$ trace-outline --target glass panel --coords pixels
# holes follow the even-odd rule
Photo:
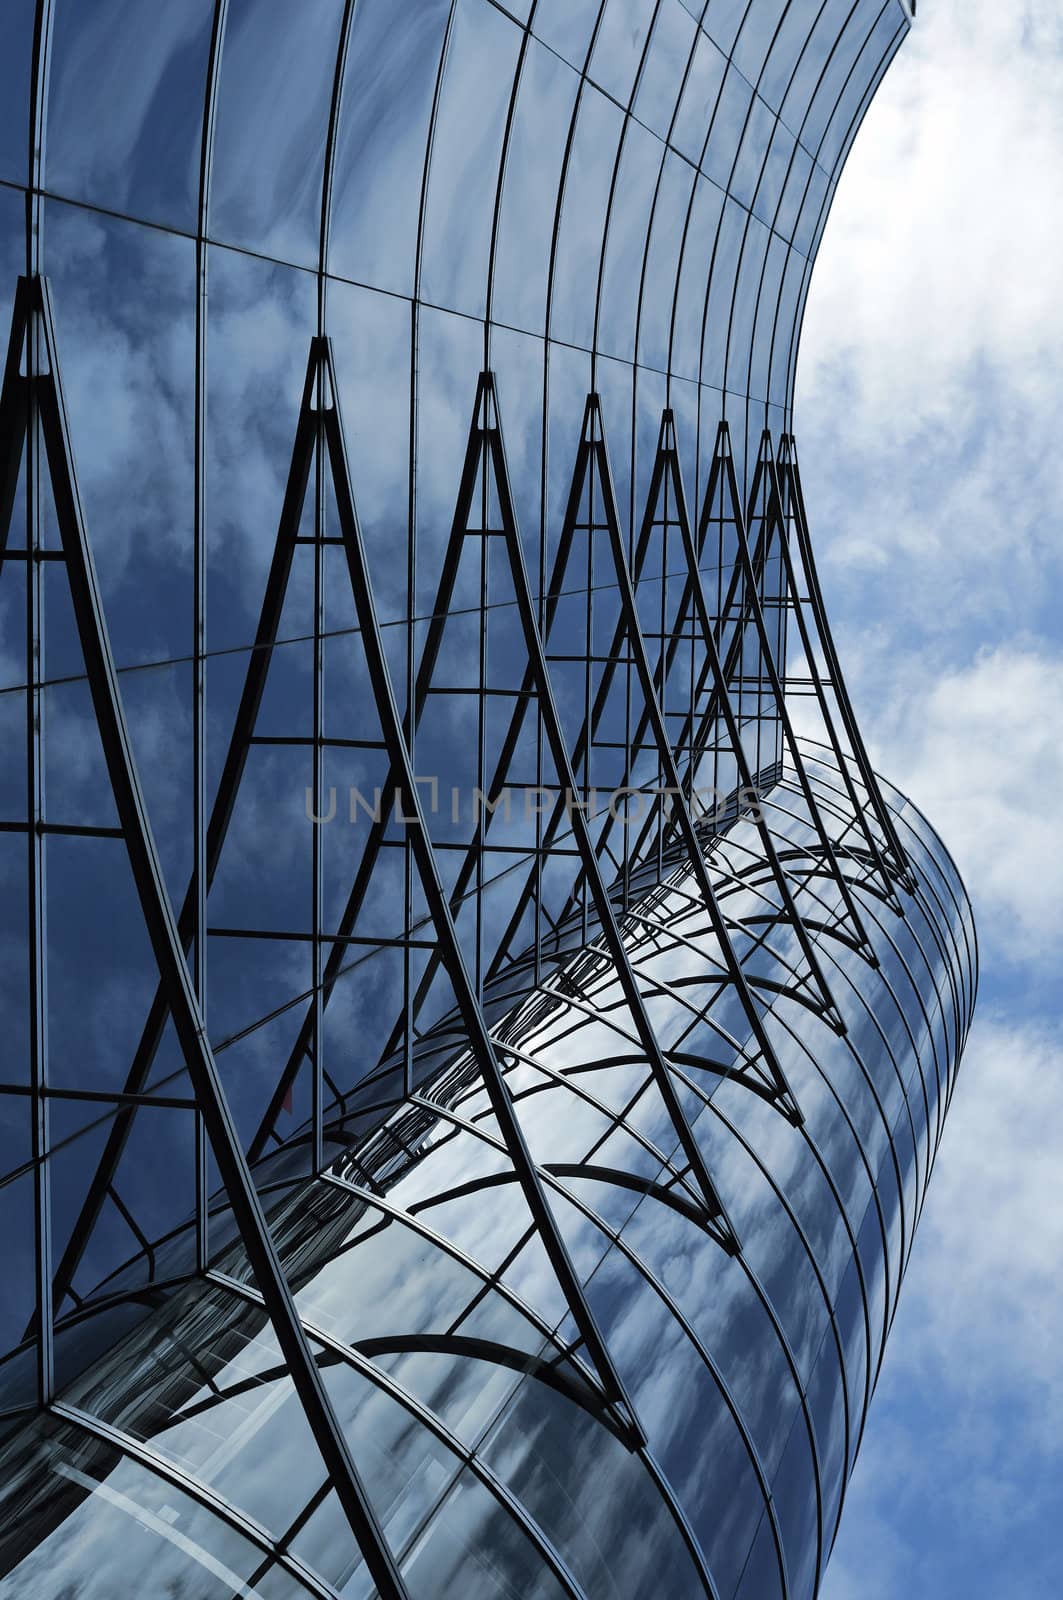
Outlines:
[[[354,11],[338,127],[329,263],[332,271],[361,282],[407,294],[413,291],[418,220],[432,102],[450,5],[449,0],[426,0],[418,5],[395,7],[393,0],[360,0]]]
[[[660,1593],[683,1600],[705,1593],[665,1506],[639,1459],[573,1403],[532,1380],[525,1380],[484,1444],[483,1458],[521,1499],[544,1532],[558,1548],[584,1591],[606,1600],[619,1600],[633,1593]]]
[[[679,103],[671,136],[672,145],[694,163],[700,164],[727,67],[726,58],[705,34],[699,34],[686,82]]]
[[[562,164],[578,82],[575,73],[533,37],[528,44],[520,81],[505,168],[493,289],[492,312],[496,319],[530,331],[544,330],[548,273]],[[512,436],[506,433],[510,456],[514,447]]]
[[[4,47],[0,54],[0,177],[19,183],[27,182],[28,142],[35,0],[10,0],[5,9],[4,28]]]
[[[267,574],[275,546],[284,489],[296,433],[298,410],[316,318],[313,276],[215,247],[209,257],[210,306],[207,371],[207,480],[208,644],[212,653],[250,644],[254,637]],[[235,709],[247,661],[215,656],[208,674],[208,693],[223,714],[217,756],[220,764],[228,734],[228,721]],[[343,352],[338,350],[338,365],[344,369]]]
[[[726,54],[730,54],[748,9],[748,0],[709,0],[701,25]]]
[[[772,1489],[788,1571],[789,1591],[795,1600],[811,1600],[816,1577],[818,1550],[817,1530],[818,1507],[816,1485],[807,1425],[804,1417],[799,1415],[793,1425],[788,1444],[773,1482]]]
[[[460,1595],[471,1600],[562,1600],[567,1591],[546,1567],[541,1555],[513,1517],[494,1499],[469,1469],[464,1469],[403,1563],[403,1576],[412,1600],[435,1600],[439,1594]]]
[[[4,1356],[23,1341],[36,1313],[36,1267],[35,1182],[33,1173],[27,1173],[0,1186],[0,1229],[5,1242],[5,1290],[0,1306],[0,1351]],[[29,1158],[29,1101],[23,1098],[6,1095],[0,1096],[0,1139],[3,1143],[2,1177],[6,1177],[11,1167]],[[0,1410],[37,1398],[35,1374],[21,1369],[9,1359],[0,1364]]]
[[[315,264],[319,253],[322,173],[343,0],[311,0],[295,9],[285,0],[233,0],[227,11],[218,92],[210,202],[210,234],[219,242],[239,244],[294,262]]]
[[[775,127],[775,117],[759,96],[754,96],[750,104],[741,144],[730,186],[732,195],[747,207],[752,205]]]
[[[90,6],[61,0],[55,7],[50,75],[46,175],[49,190],[141,218],[194,232],[197,218],[200,152],[214,0],[190,0],[185,4],[147,10],[136,0],[99,0]]]
[[[773,1600],[782,1593],[782,1580],[775,1537],[769,1516],[765,1512],[746,1565],[738,1592],[738,1600]]]
[[[693,18],[677,0],[664,0],[658,11],[650,46],[640,78],[634,106],[635,115],[663,138],[667,137],[686,70],[698,33]]]
[[[705,311],[705,294],[723,206],[723,196],[720,190],[699,174],[696,181],[690,217],[684,242],[677,296],[675,330],[672,354],[673,371],[694,379],[698,378],[701,361],[702,324]],[[715,413],[706,422],[715,431]],[[717,402],[706,396],[706,403],[713,408]],[[694,485],[688,481],[688,495]]]
[[[598,10],[593,4],[573,5],[571,0],[537,0],[533,18],[533,27],[535,34],[569,63],[582,71],[585,62],[588,47],[597,20]]]
[[[687,163],[670,151],[664,162],[654,208],[652,229],[646,256],[645,283],[642,300],[639,355],[642,362],[666,371],[670,368],[672,326],[679,258],[695,172]]]
[[[822,78],[814,93],[801,125],[799,136],[806,148],[819,159],[821,141],[839,100],[845,91],[849,76],[870,34],[869,15],[866,8],[858,7],[853,10],[844,28],[835,40]],[[829,157],[820,163],[829,171]],[[788,125],[795,128],[795,121],[787,117]],[[858,94],[862,94],[865,84],[859,83]]]
[[[629,360],[634,356],[645,257],[653,203],[666,151],[659,141],[633,121],[626,128],[613,199],[610,209],[601,287],[601,308],[597,344],[606,353]],[[575,270],[580,272],[590,292],[598,271],[597,252],[588,241],[588,256]]]
[[[328,317],[334,348],[350,471],[379,620],[383,626],[409,614],[406,550],[408,545],[411,330],[410,306],[396,298],[334,281],[328,289]],[[367,731],[373,718],[363,693],[344,706],[345,679],[333,680],[331,656],[325,674],[329,733],[351,737],[377,737]],[[344,553],[338,550],[327,554],[327,566],[336,579],[326,587],[326,628],[343,629],[354,625],[355,613]],[[395,657],[405,655],[405,630],[386,629],[388,635],[402,633],[390,658],[393,687],[401,700],[405,693],[405,663],[396,671]],[[333,657],[343,648],[339,640]],[[357,649],[361,662],[365,651]]]
[[[760,0],[756,8],[751,10],[744,23],[734,49],[733,58],[737,66],[751,83],[757,84],[763,67],[765,58],[783,14],[790,0]]]
[[[75,1593],[83,1600],[107,1600],[116,1595],[194,1593],[197,1600],[231,1600],[234,1595],[272,1600],[307,1592],[289,1574],[280,1588],[275,1573],[258,1576],[269,1558],[219,1517],[179,1489],[132,1460],[69,1427],[43,1419],[7,1446],[4,1477],[9,1486],[2,1512],[8,1547],[1,1557],[7,1575],[0,1582],[0,1597],[10,1600],[32,1595],[37,1600],[56,1600]]]
[[[607,0],[595,40],[588,70],[590,78],[624,107],[629,103],[654,13],[653,0]]]
[[[505,125],[514,90],[514,78],[521,35],[510,20],[484,0],[459,0],[451,23],[445,69],[434,126],[423,247],[421,293],[428,302],[481,317],[486,304],[489,247],[497,198],[499,162]]]
[[[29,938],[27,840],[23,834],[5,833],[0,836],[0,997],[3,1003],[5,1050],[0,1072],[0,1082],[24,1084],[29,1082]],[[5,769],[11,771],[17,788],[24,791],[25,785],[17,753],[19,746],[9,735],[25,735],[22,715],[10,718],[5,714],[9,707],[21,714],[25,710],[22,697],[0,697],[0,751]],[[25,1116],[16,1110],[16,1104],[5,1099],[0,1117],[5,1122],[4,1159],[0,1163],[0,1175],[29,1157],[21,1134],[13,1148],[7,1143],[6,1126],[8,1117],[22,1129]],[[26,809],[22,807],[5,806],[6,820],[10,820]]]
[[[786,12],[771,44],[758,84],[758,92],[775,110],[781,106],[790,80],[822,7],[822,0],[789,0]]]
[[[559,237],[551,325],[554,337],[588,348],[592,341],[599,265],[613,163],[623,125],[623,114],[601,94],[588,88],[583,91],[567,174]]]
[[[47,269],[51,282],[71,444],[113,652],[118,664],[186,656],[191,650],[193,544],[194,321],[195,259],[191,241],[51,202],[47,208]]]

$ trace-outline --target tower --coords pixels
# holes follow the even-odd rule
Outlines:
[[[0,1087],[0,1213],[13,1258],[0,1366],[5,1594],[60,1595],[92,1574],[113,1592],[287,1595],[809,1596],[828,1556],[974,1003],[973,927],[962,885],[934,832],[870,766],[829,633],[792,428],[795,349],[814,255],[849,144],[911,17],[901,0],[564,0],[195,1],[171,8],[26,0],[7,19],[14,88],[0,150],[10,340],[3,387],[4,881],[8,1070]]]

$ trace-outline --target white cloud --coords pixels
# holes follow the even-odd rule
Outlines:
[[[974,899],[985,952],[994,960],[1056,960],[1063,933],[1063,872],[1057,843],[1063,718],[1063,640],[1052,596],[1063,584],[1063,451],[1057,445],[1059,372],[1063,370],[1063,298],[1058,293],[1063,216],[1053,199],[1063,167],[1063,19],[1056,1],[940,0],[926,7],[871,109],[841,185],[813,283],[803,341],[796,412],[814,536],[858,711],[880,768],[925,809],[957,859]]]
[[[967,1587],[960,1575],[999,1548],[1010,1549],[1016,1569],[1029,1568],[1024,1600],[1049,1593],[1044,1547],[1063,1427],[1063,1376],[1057,1354],[1063,1337],[1063,1302],[1056,1291],[1063,1236],[1057,1133],[1063,1122],[1063,1045],[1053,1032],[1035,1023],[1014,1026],[997,1014],[975,1024],[891,1339],[890,1349],[823,1600],[893,1600],[901,1593],[998,1595],[993,1569],[985,1569],[985,1587]]]
[[[940,0],[926,5],[870,112],[843,179],[814,280],[799,366],[796,420],[815,540],[842,655],[875,763],[924,809],[955,857],[973,898],[982,956],[982,1005],[960,1078],[823,1600],[896,1600],[900,1594],[1037,1599],[1058,1593],[1057,1509],[1051,1503],[1063,1433],[1063,1305],[1056,1286],[1063,1239],[1059,1146],[1063,1115],[1063,1059],[1053,987],[1063,951],[1063,868],[1059,843],[1063,645],[1055,598],[1063,581],[1063,453],[1058,442],[1063,344],[1063,215],[1055,199],[1063,169],[1063,16],[1057,0]]]
[[[811,391],[829,382],[839,360],[860,353],[861,406],[835,421],[846,429],[884,422],[894,438],[941,422],[951,432],[994,393],[1000,377],[1032,399],[1049,401],[1056,391],[1055,363],[1063,344],[1063,305],[1058,294],[1058,265],[1063,229],[1053,195],[1063,162],[1063,28],[1056,0],[1024,0],[1006,7],[986,0],[940,0],[925,9],[871,110],[846,170],[819,261],[804,336],[800,384]],[[858,287],[847,265],[860,267]],[[969,382],[982,367],[982,383]]]
[[[951,852],[972,897],[984,960],[998,966],[1004,962],[1058,966],[1063,937],[1063,854],[1059,847],[1060,796],[1063,791],[1063,656],[1024,642],[978,649],[967,660],[941,663],[922,655],[897,657],[880,635],[845,656],[860,669],[852,675],[876,765],[924,810]]]
[[[941,0],[925,9],[867,116],[841,184],[814,277],[802,343],[795,414],[819,548],[845,603],[861,598],[873,573],[876,605],[888,594],[894,624],[923,627],[938,639],[970,626],[997,637],[1019,626],[1051,627],[1044,610],[1045,590],[1063,571],[1063,454],[1058,447],[1058,375],[1063,366],[1063,298],[1058,293],[1063,217],[1056,200],[1063,163],[1063,25],[1056,0],[1030,0],[1006,7],[985,0]]]

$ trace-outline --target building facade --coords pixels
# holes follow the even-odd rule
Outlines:
[[[0,303],[11,331],[0,399],[0,693],[4,1063],[0,1070],[0,1219],[6,1244],[0,1339],[0,1600],[259,1596],[805,1599],[817,1591],[836,1529],[975,1002],[971,909],[947,852],[919,813],[869,766],[824,611],[791,425],[797,340],[815,253],[850,144],[913,15],[903,0],[205,0],[149,9],[133,0],[17,0],[5,9],[0,124]]]

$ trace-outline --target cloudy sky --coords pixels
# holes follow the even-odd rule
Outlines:
[[[1063,711],[1063,448],[1063,212],[1063,9],[1057,0],[927,0],[867,119],[839,191],[810,298],[798,382],[798,437],[823,579],[855,699],[878,765],[925,809],[951,848],[973,897],[982,955],[979,1010],[823,1599],[1055,1600],[1062,1591],[1059,1529],[1063,1505],[1063,1178],[1063,1045],[1058,994],[1063,963],[1063,853],[1060,848]]]

